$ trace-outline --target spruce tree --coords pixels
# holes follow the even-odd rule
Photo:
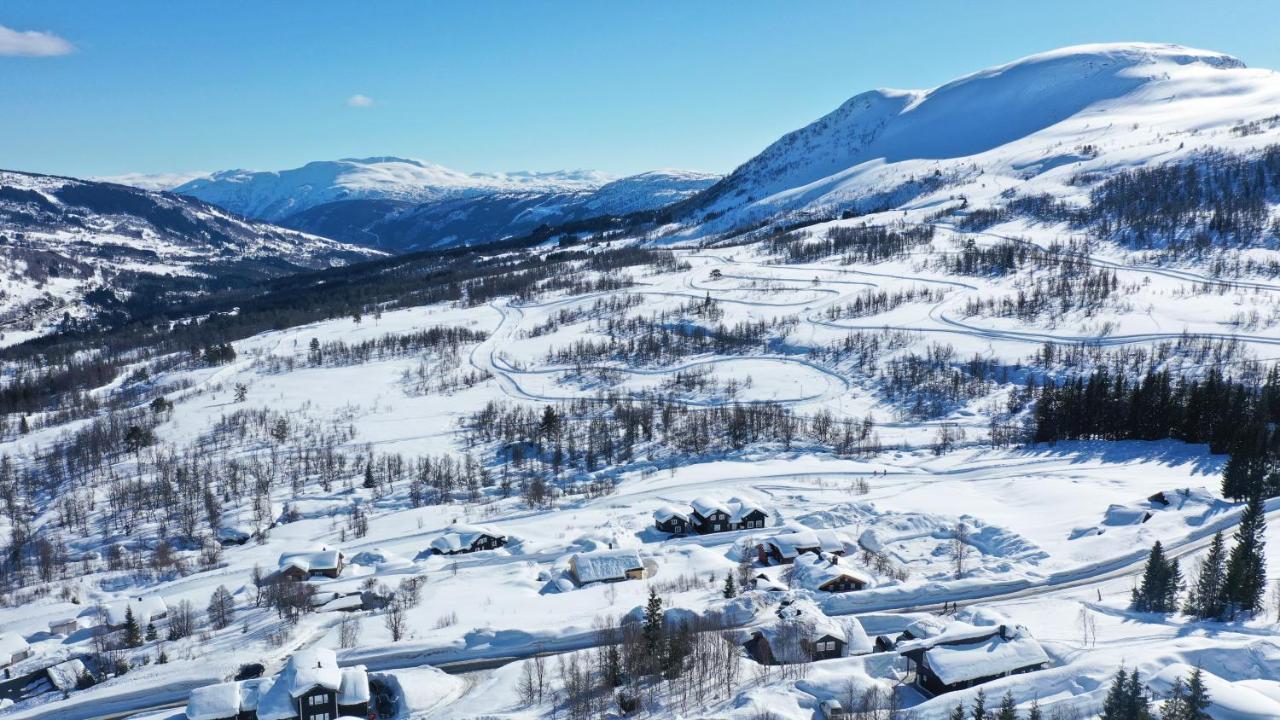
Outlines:
[[[1100,720],[1129,720],[1126,710],[1126,689],[1128,682],[1128,674],[1122,664],[1113,680],[1103,704],[1103,712]]]
[[[1222,532],[1215,534],[1208,553],[1199,566],[1184,611],[1202,620],[1223,618],[1225,606],[1225,550]]]
[[[1196,667],[1186,683],[1185,720],[1212,720],[1207,710],[1212,700],[1204,684],[1201,668]]]
[[[1255,493],[1248,501],[1235,537],[1236,543],[1231,552],[1226,567],[1225,584],[1226,614],[1231,617],[1242,615],[1253,615],[1261,609],[1266,586],[1266,569],[1264,549],[1265,509],[1261,495]]]
[[[1162,613],[1173,612],[1176,608],[1176,600],[1179,589],[1182,583],[1180,570],[1177,561],[1166,559],[1161,542],[1156,541],[1152,548],[1145,568],[1141,585],[1133,591],[1132,602],[1134,609],[1144,612],[1158,612]]]
[[[1125,720],[1150,720],[1150,715],[1148,699],[1144,685],[1141,681],[1139,671],[1135,668],[1129,676],[1124,691],[1125,698],[1124,702]]]
[[[124,629],[124,642],[127,647],[140,647],[143,643],[143,639],[142,630],[134,615],[131,604],[126,609]]]
[[[1028,711],[1027,720],[1042,720],[1042,712],[1038,703],[1038,699],[1033,699],[1032,703]]]
[[[649,596],[645,610],[643,632],[646,648],[649,653],[649,657],[656,662],[658,654],[662,647],[664,620],[662,609],[662,601],[657,595],[655,589],[650,588]]]
[[[736,597],[737,593],[732,572],[726,573],[726,577],[723,590],[723,596],[727,599]]]
[[[966,720],[966,714],[964,704],[960,703],[955,706],[949,716],[949,720]]]
[[[996,714],[996,720],[1018,720],[1018,715],[1015,700],[1011,691],[1007,691],[1005,695],[1002,697],[1001,702]]]
[[[1176,678],[1167,697],[1161,705],[1160,712],[1160,720],[1187,720],[1187,705],[1186,690],[1181,678]]]
[[[988,716],[986,708],[986,698],[984,690],[979,689],[974,701],[970,716],[972,720],[988,720]]]

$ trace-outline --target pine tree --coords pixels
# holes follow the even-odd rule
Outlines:
[[[732,572],[727,572],[723,590],[723,596],[728,599],[736,597],[737,593]]]
[[[363,487],[367,489],[371,489],[376,487],[376,483],[372,467],[372,460],[366,464],[363,481]]]
[[[1027,720],[1042,720],[1042,712],[1038,703],[1038,698],[1033,700],[1032,703],[1028,711]]]
[[[1187,707],[1186,690],[1181,678],[1176,678],[1171,688],[1169,695],[1161,705],[1160,712],[1160,720],[1187,720]]]
[[[1266,586],[1266,569],[1264,549],[1265,509],[1261,495],[1255,494],[1248,501],[1235,537],[1236,543],[1231,552],[1226,566],[1225,583],[1226,615],[1233,617],[1239,615],[1252,615],[1261,609]]]
[[[154,622],[149,622],[146,628],[145,639],[148,641],[155,641],[158,637],[158,632]]]
[[[649,597],[646,605],[643,629],[646,648],[649,653],[649,657],[656,662],[662,646],[664,623],[661,599],[657,595],[655,589],[650,588]]]
[[[1126,710],[1126,689],[1128,682],[1128,674],[1122,665],[1113,680],[1103,704],[1103,712],[1100,720],[1129,720]]]
[[[974,703],[970,715],[972,720],[988,720],[988,716],[986,708],[986,698],[984,690],[980,689],[974,699]]]
[[[1018,715],[1015,700],[1011,691],[1007,691],[1002,698],[1001,702],[996,714],[996,720],[1018,720]]]
[[[1186,691],[1185,720],[1212,720],[1207,710],[1212,700],[1204,684],[1202,672],[1200,668],[1196,666],[1186,684]]]
[[[1192,589],[1189,595],[1184,611],[1200,619],[1219,619],[1223,616],[1225,605],[1225,550],[1222,533],[1218,532],[1214,537],[1207,555],[1199,565]]]
[[[949,716],[949,720],[966,720],[966,714],[963,702],[955,706]]]
[[[124,629],[124,642],[127,647],[140,647],[143,643],[143,639],[142,630],[134,615],[131,604],[126,609]]]
[[[1175,611],[1177,594],[1182,583],[1180,570],[1176,560],[1171,561],[1166,559],[1161,542],[1156,541],[1152,548],[1145,568],[1141,585],[1133,591],[1132,602],[1134,609],[1144,612],[1153,612],[1166,613]]]
[[[1126,720],[1150,720],[1150,715],[1145,687],[1141,681],[1139,671],[1135,668],[1129,676],[1124,691],[1125,696],[1124,707]]]

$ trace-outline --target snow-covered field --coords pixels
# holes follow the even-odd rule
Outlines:
[[[533,656],[549,656],[552,677],[567,659],[602,647],[602,628],[639,619],[652,590],[674,621],[702,620],[730,633],[749,633],[773,622],[785,597],[839,619],[857,618],[870,636],[895,635],[919,619],[945,614],[980,625],[1022,624],[1042,645],[1050,667],[982,685],[989,699],[1011,692],[1018,703],[1095,714],[1118,666],[1137,668],[1159,694],[1184,665],[1210,672],[1221,717],[1280,717],[1280,645],[1275,597],[1255,619],[1218,623],[1132,611],[1129,594],[1156,540],[1189,572],[1219,530],[1230,536],[1243,507],[1220,496],[1224,456],[1178,441],[1006,443],[1001,432],[1025,441],[1032,410],[1021,394],[1026,384],[1106,365],[1189,377],[1258,372],[1279,357],[1280,279],[1093,241],[1068,224],[1003,217],[978,232],[941,210],[958,201],[992,203],[1011,187],[1081,203],[1089,196],[1069,179],[1183,152],[1188,140],[1246,151],[1269,133],[1231,133],[1241,104],[1270,103],[1280,82],[1215,54],[1142,45],[1127,53],[1109,47],[1042,56],[930,91],[864,96],[728,177],[750,185],[750,201],[717,200],[718,217],[661,234],[673,262],[620,270],[621,290],[390,309],[267,332],[234,342],[235,359],[212,366],[187,353],[146,359],[94,395],[104,401],[130,382],[173,404],[140,405],[157,442],[110,455],[73,493],[43,486],[31,495],[31,530],[62,547],[75,571],[36,581],[0,607],[0,628],[30,642],[32,655],[12,668],[18,674],[93,651],[93,631],[51,634],[51,624],[147,593],[203,611],[220,585],[234,598],[234,622],[123,651],[133,670],[88,688],[39,696],[0,710],[13,718],[179,717],[189,688],[230,678],[243,663],[263,663],[271,673],[297,648],[333,647],[341,661],[399,678],[402,717],[544,717],[564,710],[562,694],[531,699],[523,687]],[[882,688],[921,720],[944,717],[976,687],[929,699],[904,684],[906,664],[892,651],[815,661],[798,673],[771,670],[742,654],[737,679],[691,700],[658,686],[641,711],[649,717],[814,718],[821,702]],[[897,157],[937,129],[937,114],[993,83],[1040,73],[1045,93],[1074,91],[1006,139],[964,126],[986,144]],[[339,575],[307,581],[324,600],[418,585],[398,627],[385,609],[304,613],[291,623],[269,608],[253,578],[276,570],[282,553],[339,548],[348,562]],[[975,157],[993,171],[911,197],[891,210],[809,224],[789,237],[722,238],[716,234],[734,216],[819,209],[907,175],[953,174]],[[845,562],[870,582],[852,593],[801,588],[787,566],[760,564],[755,546],[777,534],[818,529],[847,539]],[[785,410],[803,432],[739,444],[664,437],[670,414],[750,407]],[[673,537],[654,528],[654,511],[697,503],[751,503],[765,511],[764,527]],[[868,226],[918,233],[907,249],[879,261],[826,255],[789,260],[786,249]],[[597,419],[663,399],[652,426],[608,433],[608,446],[560,448],[559,424]],[[5,436],[0,451],[24,471],[92,425],[84,417]],[[848,138],[840,119],[885,110],[906,125],[866,141],[852,157],[797,159],[796,143],[830,151],[829,137]],[[647,577],[615,583],[573,583],[574,553],[634,549]],[[192,475],[214,475],[195,504],[121,518],[130,497],[184,485]],[[431,542],[456,524],[480,525],[508,539],[504,547],[451,556],[431,554]],[[346,356],[351,348],[436,328],[475,332],[454,345]],[[967,253],[1030,248],[1032,258],[999,272],[958,266]],[[1038,291],[1094,278],[1107,290],[1088,300],[1023,303]],[[557,449],[503,438],[524,408]],[[182,536],[185,523],[252,539],[211,550]],[[1280,253],[1261,243],[1216,256],[1274,264]],[[746,566],[761,587],[726,597],[725,581]],[[1207,86],[1237,104],[1205,109],[1193,90]],[[1173,90],[1178,112],[1153,118],[1154,98]],[[546,498],[526,491],[538,472],[551,484]],[[1267,579],[1280,580],[1280,562],[1273,551]],[[450,472],[459,482],[442,490],[434,478]]]

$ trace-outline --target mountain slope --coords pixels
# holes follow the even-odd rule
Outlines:
[[[616,217],[655,210],[687,198],[711,185],[718,176],[685,171],[663,170],[617,179],[592,190],[548,191],[474,191],[439,197],[427,202],[415,203],[389,198],[361,198],[320,204],[280,219],[282,225],[347,242],[364,244],[392,251],[402,251],[489,243],[508,237],[522,235],[544,225],[552,226],[599,217]]]
[[[342,200],[365,199],[392,200],[419,203],[462,196],[498,192],[569,192],[593,189],[609,179],[604,175],[588,171],[572,171],[539,173],[521,172],[505,174],[465,173],[431,163],[392,157],[374,157],[311,162],[301,167],[282,171],[227,170],[176,186],[172,192],[193,196],[248,217],[276,221],[319,205]]]
[[[931,90],[876,90],[855,96],[828,115],[778,140],[682,208],[681,218],[697,235],[728,231],[789,215],[832,215],[848,209],[863,211],[929,203],[959,195],[985,204],[1007,190],[1020,193],[1047,192],[1066,199],[1086,197],[1087,189],[1071,182],[1074,177],[1185,158],[1208,147],[1245,149],[1277,140],[1275,124],[1247,134],[1237,129],[1273,115],[1280,98],[1280,75],[1272,71],[1247,69],[1238,59],[1222,54],[1170,45],[1131,43],[1072,47],[1033,56],[968,75]]]
[[[3,267],[3,288],[0,297],[0,329],[7,344],[34,336],[56,323],[122,311],[129,305],[163,302],[170,292],[190,293],[378,256],[375,251],[244,219],[196,199],[107,183],[0,170],[0,263]]]

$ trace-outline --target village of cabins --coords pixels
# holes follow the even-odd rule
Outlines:
[[[853,593],[876,585],[876,570],[854,559],[873,555],[855,539],[837,531],[787,528],[764,507],[745,499],[698,497],[686,507],[663,506],[653,513],[653,532],[668,538],[725,533],[739,533],[743,565],[751,568],[744,591],[774,594],[777,608],[769,622],[736,631],[742,652],[761,665],[792,665],[874,653],[895,655],[899,680],[927,697],[1050,666],[1050,659],[1026,627],[1009,622],[973,624],[944,616],[915,620],[899,633],[869,637],[855,616],[828,617],[813,598],[832,593]],[[236,679],[192,690],[186,709],[187,720],[337,720],[344,717],[394,717],[395,684],[359,665],[340,667],[333,650],[313,648],[293,654],[275,676],[261,677],[262,667],[243,669]],[[261,579],[264,585],[306,583],[312,611],[346,612],[385,609],[389,600],[371,588],[338,590],[349,557],[338,548],[318,547],[282,553],[275,570]],[[559,592],[590,584],[644,580],[659,572],[656,563],[637,548],[607,548],[568,555],[548,584]],[[51,634],[118,630],[133,622],[153,632],[169,612],[163,597],[149,595],[121,600],[82,615],[49,623]],[[70,690],[83,670],[73,658],[14,680],[7,669],[27,657],[27,643],[15,633],[1,633],[0,662],[8,685]],[[421,554],[447,556],[493,551],[520,541],[491,526],[456,523],[430,541]],[[825,718],[849,717],[837,700],[827,700],[820,711]],[[247,538],[229,535],[221,539],[226,544],[242,544]]]

